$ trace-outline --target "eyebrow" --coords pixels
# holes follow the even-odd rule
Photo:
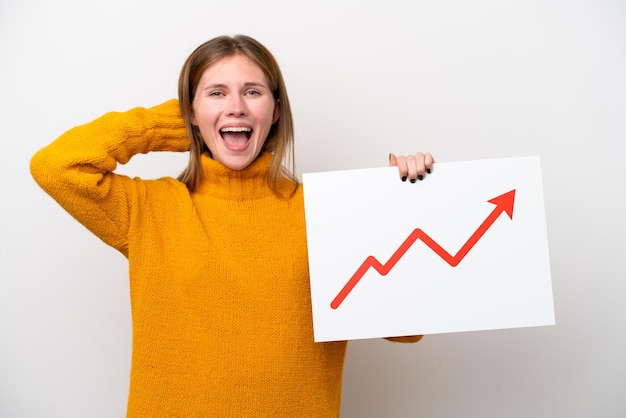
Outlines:
[[[269,86],[265,84],[257,82],[247,82],[242,86],[245,88],[252,87],[263,88],[269,90],[270,90]],[[228,88],[227,84],[221,83],[212,83],[214,84],[209,84],[203,87],[203,90],[206,90],[208,88]]]

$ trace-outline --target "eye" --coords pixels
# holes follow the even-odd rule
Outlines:
[[[250,90],[246,92],[246,95],[251,96],[259,96],[261,93],[259,91],[255,90]]]
[[[223,96],[223,93],[219,91],[214,91],[209,93],[209,96],[216,97]]]

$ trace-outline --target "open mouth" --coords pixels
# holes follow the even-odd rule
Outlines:
[[[252,133],[252,129],[248,127],[225,127],[220,130],[220,134],[226,145],[228,147],[234,150],[244,149],[247,145]]]

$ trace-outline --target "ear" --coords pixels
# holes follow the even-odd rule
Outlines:
[[[281,100],[277,99],[275,103],[275,107],[273,116],[272,125],[277,122],[280,116],[280,106],[279,101]]]
[[[194,105],[192,102],[189,107],[189,118],[192,126],[198,126],[198,124],[197,120],[195,116]]]

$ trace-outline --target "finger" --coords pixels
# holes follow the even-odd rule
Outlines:
[[[428,174],[432,172],[433,168],[433,165],[435,161],[433,156],[429,153],[425,153],[424,155],[425,159],[424,161],[426,169],[426,171]]]
[[[402,181],[406,181],[408,177],[408,168],[406,158],[405,156],[399,156],[395,158],[395,165],[398,167],[399,175]]]
[[[419,174],[420,166],[423,165],[423,162],[420,162],[418,154],[414,155],[410,155],[406,156],[407,170],[407,177],[411,183],[415,183],[418,178]],[[423,179],[423,174],[422,177]]]
[[[421,152],[417,152],[415,155],[416,162],[417,176],[418,180],[422,181],[427,173],[426,161],[426,157],[425,154]]]

